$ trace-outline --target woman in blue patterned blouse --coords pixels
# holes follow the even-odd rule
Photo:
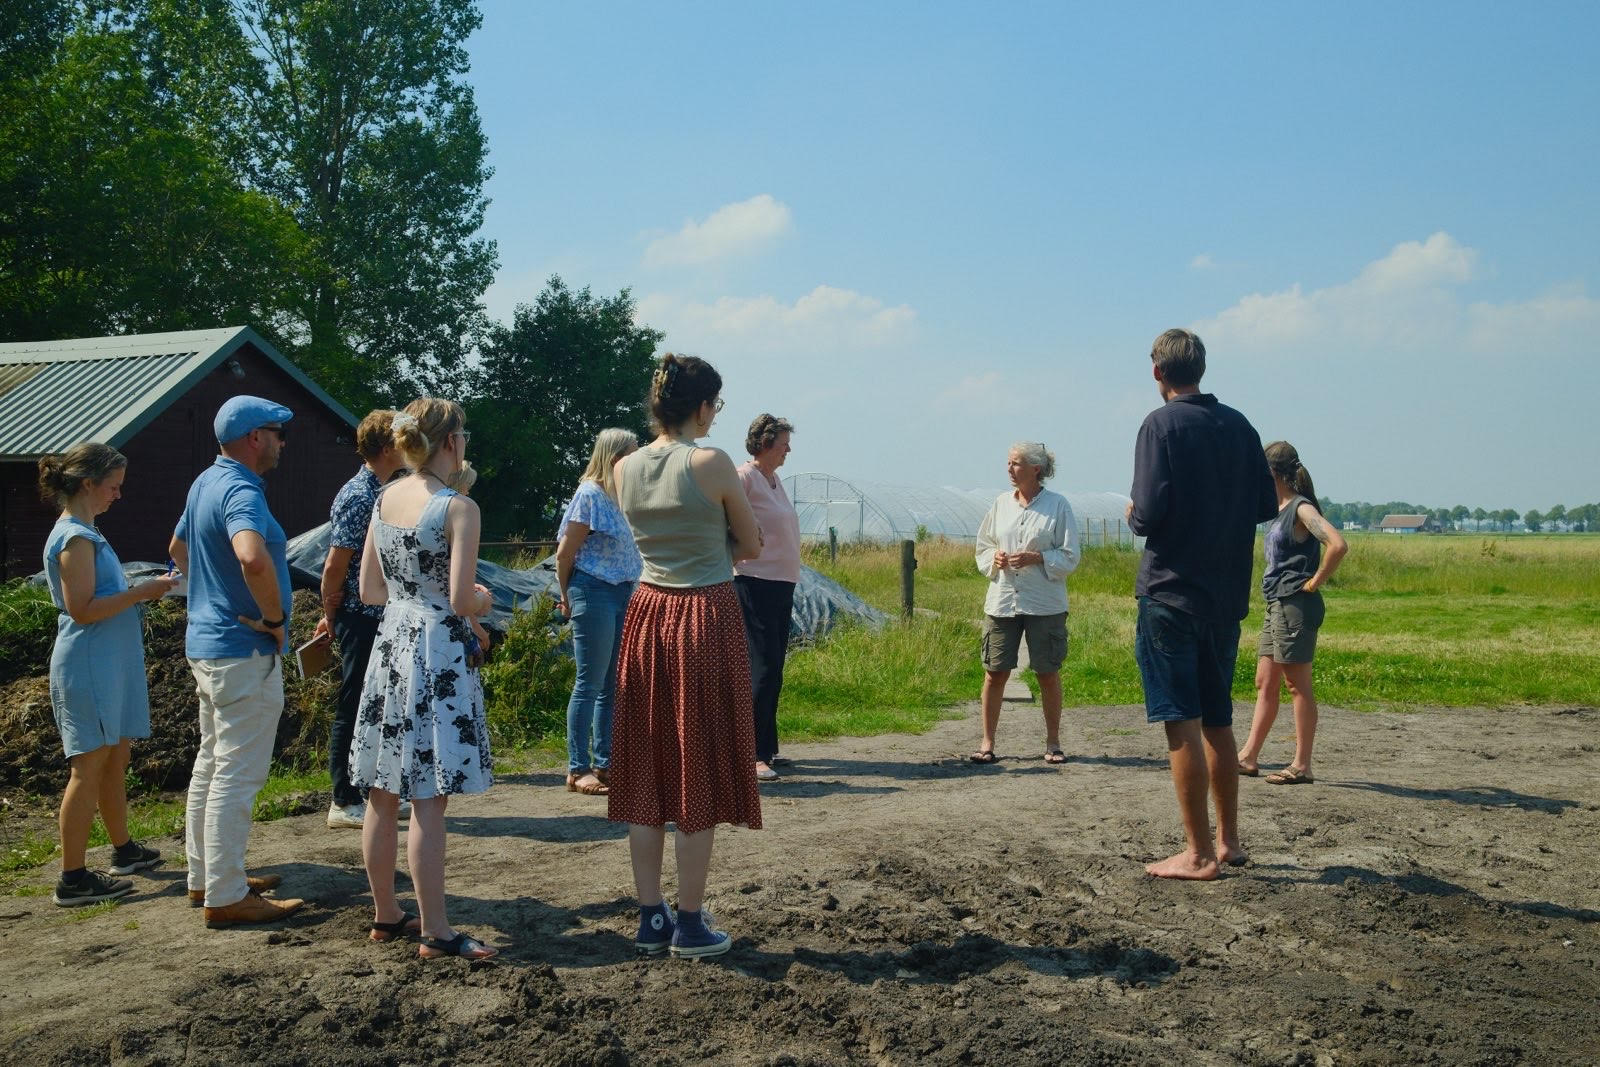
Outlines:
[[[588,466],[564,513],[558,533],[556,564],[563,613],[571,620],[577,675],[567,714],[568,771],[566,789],[588,795],[607,794],[612,719],[622,624],[643,565],[629,526],[616,502],[615,463],[639,447],[635,433],[611,427],[598,434]]]

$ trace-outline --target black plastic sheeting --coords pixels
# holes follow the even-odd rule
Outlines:
[[[791,617],[790,643],[812,641],[848,620],[877,629],[889,618],[817,570],[802,566]],[[488,620],[490,627],[505,632],[514,608],[527,609],[539,596],[558,597],[554,555],[527,569],[512,569],[479,558],[475,578],[493,593],[494,607]],[[292,588],[319,591],[321,571],[329,546],[329,524],[323,524],[289,540],[287,550]],[[166,563],[126,562],[123,569],[130,582],[167,573]],[[30,579],[36,584],[46,584],[42,570]],[[182,584],[171,595],[184,596]]]
[[[877,629],[888,617],[818,571],[802,566],[791,618],[790,642],[814,640],[848,619]],[[530,569],[511,569],[479,558],[475,579],[493,592],[495,606],[488,622],[501,632],[507,628],[514,607],[526,609],[535,597],[547,596],[553,599],[559,595],[553,555]],[[287,546],[292,581],[296,588],[319,589],[322,564],[328,551],[329,525],[323,524],[292,539]]]

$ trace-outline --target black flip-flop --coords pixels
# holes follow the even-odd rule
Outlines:
[[[425,936],[420,940],[419,955],[424,959],[442,958],[448,956],[461,957],[471,961],[486,960],[498,955],[498,951],[465,933],[458,931],[453,938],[445,939]],[[422,950],[429,950],[437,955],[427,954]],[[482,950],[487,950],[486,954],[477,955]]]
[[[1048,750],[1044,758],[1045,764],[1054,765],[1064,765],[1067,761],[1063,750],[1057,748]]]
[[[968,758],[971,763],[986,765],[996,763],[999,758],[992,749],[986,752],[973,752]]]
[[[375,921],[369,924],[371,934],[380,936],[372,936],[371,940],[382,943],[395,939],[409,933],[420,931],[420,921],[417,916],[402,912],[401,918],[392,922],[381,922]],[[408,924],[418,924],[416,928],[407,930]]]

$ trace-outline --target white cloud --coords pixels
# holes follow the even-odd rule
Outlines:
[[[726,296],[710,302],[683,300],[663,294],[650,294],[638,301],[637,320],[668,332],[669,342],[686,345],[690,351],[707,342],[729,341],[764,350],[792,350],[818,345],[857,347],[886,345],[908,338],[917,314],[909,305],[887,306],[878,299],[845,289],[821,284],[790,304],[768,295],[747,298]]]
[[[1370,263],[1348,282],[1306,291],[1298,282],[1278,292],[1249,294],[1230,307],[1193,325],[1210,346],[1241,350],[1291,350],[1298,347],[1352,351],[1436,350],[1459,343],[1487,349],[1508,342],[1519,329],[1550,341],[1570,332],[1577,324],[1593,321],[1595,303],[1580,292],[1564,292],[1522,303],[1464,305],[1458,290],[1480,277],[1478,252],[1440,231],[1425,240],[1399,243],[1385,256]]]
[[[791,226],[791,211],[786,205],[767,194],[761,194],[744,201],[723,205],[702,221],[688,219],[677,233],[656,238],[644,250],[644,264],[651,267],[703,264],[752,250],[785,234]]]
[[[1573,284],[1560,287],[1532,300],[1499,304],[1477,302],[1466,308],[1466,341],[1471,348],[1482,352],[1511,353],[1531,352],[1560,355],[1575,354],[1584,348],[1593,349],[1592,340],[1600,330],[1600,299],[1589,297],[1580,286]]]
[[[1209,253],[1202,253],[1197,255],[1191,260],[1189,265],[1191,270],[1210,270],[1215,268],[1216,264],[1212,257]]]

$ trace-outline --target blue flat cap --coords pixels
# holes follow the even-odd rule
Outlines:
[[[214,429],[217,441],[224,444],[235,440],[268,423],[284,423],[293,418],[293,411],[281,404],[259,397],[248,395],[238,395],[227,400],[218,411],[214,420]]]

